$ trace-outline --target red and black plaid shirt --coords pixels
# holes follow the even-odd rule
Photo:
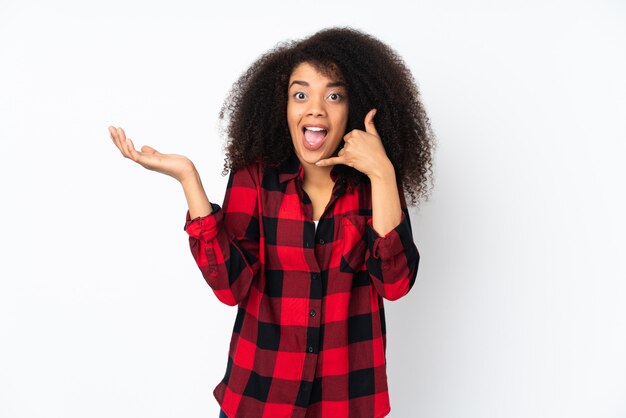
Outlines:
[[[230,174],[222,207],[212,202],[213,214],[191,220],[188,210],[185,226],[193,256],[203,276],[219,300],[228,305],[238,305],[224,377],[214,389],[213,394],[229,418],[327,417],[385,417],[390,410],[386,370],[386,334],[383,298],[395,300],[406,294],[414,284],[420,256],[413,240],[409,216],[401,189],[402,221],[382,238],[372,227],[371,184],[366,182],[355,188],[348,187],[343,171],[334,166],[330,176],[335,183],[330,200],[315,229],[312,204],[302,187],[304,170],[295,155],[279,169],[269,168],[264,170],[255,164]]]

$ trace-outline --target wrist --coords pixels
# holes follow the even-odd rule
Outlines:
[[[395,183],[395,170],[391,161],[387,159],[385,163],[377,165],[376,168],[367,176],[370,178],[370,182],[375,183],[379,183],[383,182],[392,181]]]
[[[184,174],[180,176],[179,181],[183,186],[199,182],[200,178],[199,174],[196,169],[195,166],[192,165],[190,169]]]

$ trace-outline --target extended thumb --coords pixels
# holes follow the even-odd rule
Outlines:
[[[374,123],[374,117],[377,111],[377,109],[372,109],[366,114],[364,123],[366,131],[371,133],[378,134]]]
[[[144,152],[153,154],[157,154],[159,152],[150,146],[145,145],[141,147],[142,152]]]

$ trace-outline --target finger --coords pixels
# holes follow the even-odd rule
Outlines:
[[[121,152],[122,152],[124,156],[128,156],[126,154],[126,145],[125,137],[123,138],[122,139],[121,128],[116,127],[115,130],[115,134],[116,140]]]
[[[121,128],[117,128],[120,138],[120,142],[122,146],[125,153],[124,155],[132,159],[131,147],[134,152],[136,152],[137,151],[133,148],[135,147],[131,145],[130,139],[126,137],[124,130]]]
[[[326,166],[338,164],[345,164],[345,158],[342,156],[337,156],[339,157],[334,157],[320,160],[315,163],[318,166]]]
[[[125,143],[126,139],[126,136],[124,130],[121,128],[116,128],[119,138],[122,144]]]
[[[134,150],[134,147],[131,147],[131,146],[130,139],[125,137],[121,140],[121,141],[123,148],[127,157],[132,159],[132,155],[131,148]]]
[[[115,143],[114,131],[115,133],[115,128],[113,126],[109,126],[108,129],[110,136]]]
[[[348,134],[344,135],[343,139],[345,144],[349,144],[356,140],[357,141],[365,137],[366,132],[363,131],[358,129],[351,130]]]
[[[111,127],[111,131],[110,129],[112,139],[116,146],[122,154],[122,155],[126,157],[125,150],[123,145],[121,142],[119,134],[117,128],[113,127]]]
[[[136,150],[132,141],[130,138],[127,138],[127,148],[130,158],[134,161],[138,161],[141,157],[140,153]]]
[[[114,126],[109,126],[108,131],[109,129],[110,136],[112,140],[116,146],[118,145],[117,140],[117,133]]]
[[[373,120],[377,110],[376,109],[372,109],[366,114],[365,119],[365,128],[366,132],[379,136],[377,131]]]

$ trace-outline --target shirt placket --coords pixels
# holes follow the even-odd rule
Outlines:
[[[321,332],[321,319],[323,291],[323,285],[319,260],[323,260],[326,249],[324,240],[318,237],[319,225],[317,232],[312,219],[313,209],[311,201],[302,186],[302,180],[300,176],[296,180],[300,200],[303,207],[306,226],[304,229],[305,253],[310,266],[311,282],[309,300],[309,320],[307,328],[306,353],[304,368],[300,389],[296,403],[300,406],[304,407],[308,406],[311,393],[311,388],[315,375],[320,344]],[[323,212],[322,217],[331,209],[335,201],[345,192],[345,180],[341,179],[336,182],[330,199]]]

